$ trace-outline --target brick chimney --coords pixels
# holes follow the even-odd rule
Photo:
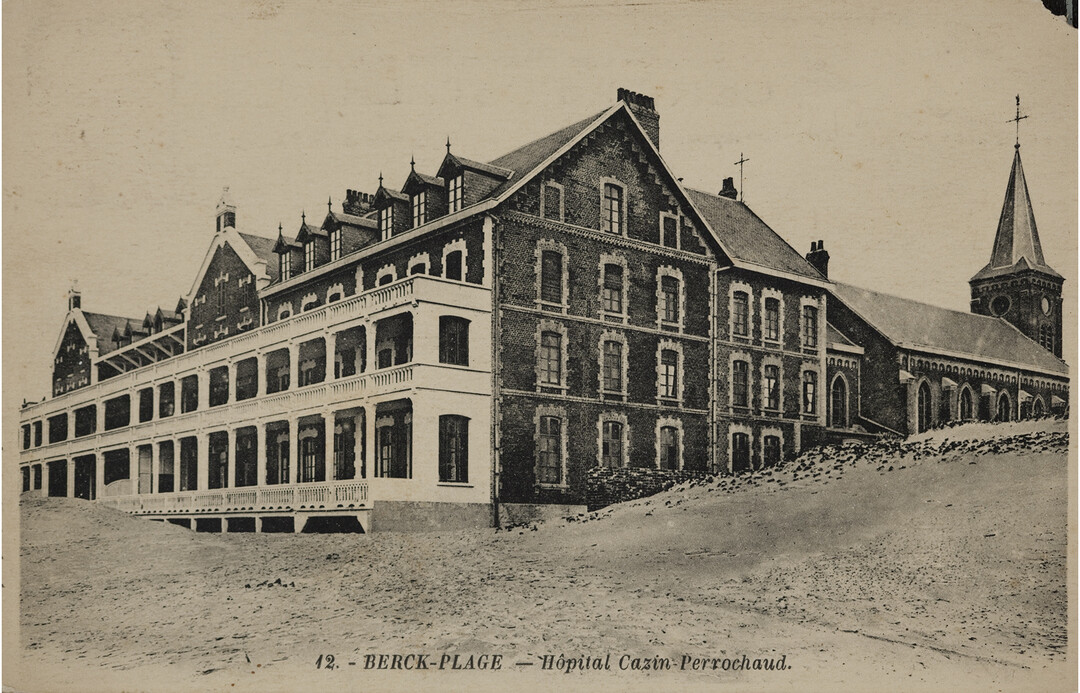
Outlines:
[[[344,213],[355,216],[361,216],[370,210],[375,196],[354,190],[347,190],[345,200],[343,201],[342,208]]]
[[[812,241],[810,252],[805,256],[807,261],[825,277],[828,278],[828,266],[830,257],[828,251],[825,250],[822,239],[815,242]]]
[[[653,97],[628,90],[624,88],[617,88],[617,100],[626,103],[643,128],[655,147],[659,150],[660,146],[659,115],[655,108]]]
[[[733,182],[733,177],[728,177],[723,180],[723,186],[721,190],[718,194],[719,196],[731,199],[737,199],[737,191]]]

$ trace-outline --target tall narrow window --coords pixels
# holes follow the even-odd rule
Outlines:
[[[763,461],[765,467],[773,467],[779,464],[781,456],[781,441],[779,437],[770,435],[763,438]]]
[[[313,240],[304,243],[304,255],[305,271],[311,271],[315,266],[315,241]]]
[[[542,216],[546,218],[561,221],[563,220],[563,189],[559,186],[552,183],[548,183],[543,186],[543,209]]]
[[[426,191],[420,191],[412,196],[412,215],[413,227],[420,226],[426,222]]]
[[[673,426],[665,426],[660,428],[660,432],[659,451],[660,455],[659,464],[660,468],[666,470],[678,470],[679,466],[680,450],[679,429]]]
[[[541,255],[540,301],[547,303],[562,305],[563,301],[563,255],[557,251],[551,250],[544,250]]]
[[[665,349],[661,351],[660,361],[659,384],[659,397],[670,399],[678,398],[678,377],[679,355],[677,351],[669,349]]]
[[[749,407],[749,389],[748,384],[749,364],[745,361],[737,360],[732,363],[732,404],[736,407]]]
[[[219,315],[226,313],[227,299],[227,281],[223,279],[220,279],[217,284],[216,289],[216,296],[217,308]]]
[[[439,420],[439,482],[467,483],[468,479],[468,417],[456,415],[440,415]]]
[[[462,281],[462,251],[454,251],[447,254],[445,258],[444,277],[451,280]]]
[[[291,272],[291,257],[290,252],[287,250],[279,255],[279,266],[280,280],[283,281],[287,280],[290,276]]]
[[[847,427],[847,390],[846,383],[843,378],[836,376],[833,381],[831,391],[831,415],[829,425],[835,428],[843,428]]]
[[[562,351],[561,335],[556,332],[543,332],[541,336],[539,372],[541,385],[558,386],[562,383],[561,373]]]
[[[605,232],[622,235],[623,231],[623,190],[620,186],[610,183],[605,183],[603,187],[603,196],[601,228]]]
[[[780,304],[779,300],[774,298],[766,298],[764,304],[764,339],[770,341],[779,341],[780,337],[780,328],[779,324]]]
[[[623,424],[618,421],[602,421],[601,465],[605,467],[622,467],[624,463],[623,428]]]
[[[666,247],[677,249],[679,247],[678,232],[678,221],[677,217],[665,215],[661,217],[661,244]]]
[[[330,261],[332,262],[338,260],[341,256],[342,247],[341,238],[341,229],[330,231]]]
[[[539,484],[561,485],[563,481],[562,440],[562,421],[559,417],[551,416],[541,416],[539,420],[538,447],[538,465],[537,474]]]
[[[804,325],[803,336],[803,346],[807,348],[816,348],[818,344],[818,312],[816,307],[810,306],[804,306],[803,311],[803,321]]]
[[[813,371],[804,371],[803,376],[803,405],[802,409],[804,414],[812,414],[816,413],[817,387],[817,373]]]
[[[662,323],[675,324],[679,322],[681,313],[680,306],[680,283],[678,278],[666,275],[660,277],[661,284],[660,303],[659,311]]]
[[[750,469],[750,439],[747,433],[740,432],[732,433],[732,446],[731,451],[732,471],[737,472]]]
[[[325,480],[325,467],[321,439],[321,435],[314,435],[300,439],[301,465],[301,482],[316,482]]]
[[[462,209],[464,205],[464,174],[461,173],[451,179],[449,183],[449,212],[453,213]]]
[[[616,341],[605,341],[603,351],[603,389],[607,392],[622,392],[623,388],[623,345]]]
[[[743,292],[735,292],[733,296],[732,331],[733,335],[745,337],[749,335],[749,322],[748,318],[749,306],[749,297],[747,293]]]
[[[623,277],[624,273],[622,265],[610,263],[603,266],[603,274],[602,303],[604,312],[614,314],[623,314]]]
[[[463,366],[467,366],[469,362],[468,339],[469,321],[463,318],[452,316],[440,316],[440,363]]]
[[[766,365],[764,368],[765,408],[775,410],[779,409],[780,405],[780,396],[779,367],[775,365]]]
[[[393,204],[391,203],[379,211],[379,226],[382,240],[386,240],[391,237],[393,229],[394,215]]]
[[[355,478],[355,433],[352,419],[343,419],[335,422],[334,433],[334,478],[338,480]]]

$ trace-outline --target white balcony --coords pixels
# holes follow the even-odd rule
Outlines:
[[[368,507],[368,485],[366,481],[346,480],[283,486],[255,487],[105,497],[96,502],[132,514],[152,516],[242,513],[307,512],[341,510],[360,510]]]

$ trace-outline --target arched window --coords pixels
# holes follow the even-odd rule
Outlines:
[[[732,434],[731,458],[732,466],[732,472],[736,473],[750,468],[750,435],[744,432],[736,432]]]
[[[918,389],[917,398],[918,426],[918,432],[922,432],[928,430],[932,424],[931,392],[927,382],[923,381]]]
[[[842,376],[838,375],[834,379],[831,387],[830,408],[830,425],[835,428],[846,428],[848,424],[847,421],[847,387],[846,382]]]
[[[1032,416],[1035,418],[1041,418],[1044,414],[1044,410],[1043,403],[1041,398],[1036,398],[1032,407]]]
[[[774,435],[768,435],[763,438],[763,458],[765,467],[773,467],[779,464],[781,457],[781,441],[779,437]]]
[[[974,408],[972,394],[969,388],[965,387],[960,391],[959,402],[959,418],[964,421],[974,419]]]
[[[1001,422],[1007,422],[1011,420],[1011,402],[1008,393],[1003,390],[999,395],[997,405],[997,420]]]

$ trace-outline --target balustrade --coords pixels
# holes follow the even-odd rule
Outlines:
[[[144,515],[191,514],[223,512],[325,510],[364,507],[368,499],[368,485],[366,481],[347,480],[286,486],[179,492],[106,497],[98,500],[100,504],[133,514]]]

